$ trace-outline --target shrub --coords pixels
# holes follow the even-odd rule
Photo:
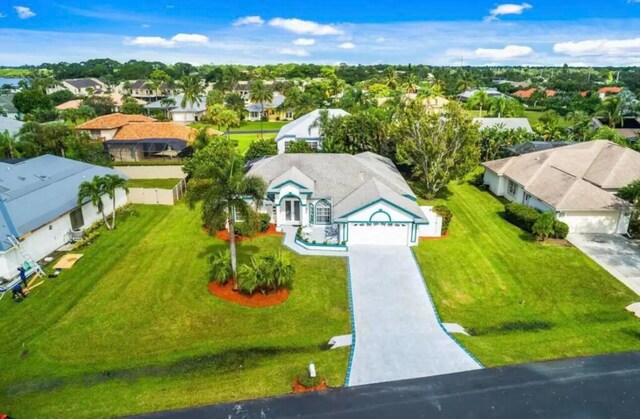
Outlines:
[[[259,229],[260,232],[266,232],[268,229],[271,222],[271,218],[269,214],[263,213],[258,216],[260,216]]]
[[[513,202],[505,205],[505,218],[511,223],[529,232],[533,232],[533,227],[541,214],[538,210]]]
[[[250,236],[251,234],[251,230],[249,226],[246,222],[235,222],[234,225],[234,232],[236,235],[243,236]]]
[[[556,220],[553,227],[554,231],[553,233],[553,237],[559,239],[566,239],[569,233],[569,226],[565,223],[561,221]]]
[[[299,384],[307,388],[311,388],[320,385],[324,380],[324,378],[316,373],[316,377],[310,377],[308,372],[306,369],[304,372],[298,375],[296,379]]]
[[[240,291],[246,294],[251,294],[258,290],[264,293],[271,291],[276,291],[283,288],[288,289],[292,288],[293,279],[295,275],[295,268],[291,263],[287,255],[282,252],[274,252],[269,255],[260,257],[256,256],[252,257],[250,264],[244,264],[239,268],[238,283],[238,287]]]
[[[532,227],[532,232],[541,241],[553,236],[554,232],[555,220],[554,214],[550,212],[546,212],[540,215]]]
[[[446,235],[448,231],[450,223],[453,217],[453,215],[450,209],[444,205],[438,205],[433,208],[434,212],[442,218],[442,229],[441,234]]]
[[[484,184],[484,172],[480,172],[474,175],[473,175],[470,181],[471,184],[478,187],[482,187]]]
[[[214,281],[218,282],[219,284],[223,285],[227,283],[229,278],[232,276],[231,259],[230,251],[226,249],[211,257],[211,273]]]

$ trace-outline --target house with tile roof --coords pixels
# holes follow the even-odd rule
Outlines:
[[[71,241],[71,231],[88,227],[100,220],[101,216],[95,207],[88,201],[78,205],[78,187],[84,181],[91,180],[95,176],[103,176],[108,174],[124,176],[112,169],[51,155],[44,155],[30,159],[14,162],[0,161],[0,277],[11,278],[17,274],[17,268],[25,262],[23,254],[17,250],[9,240],[10,235],[19,240],[22,247],[37,261],[47,256]],[[128,195],[122,190],[117,190],[116,195],[116,208],[126,204]],[[106,215],[113,211],[113,202],[106,194],[103,198]]]
[[[530,89],[523,90],[519,90],[513,93],[512,95],[520,98],[526,100],[530,99],[535,92],[539,89],[534,88],[530,88]],[[545,91],[546,97],[554,97],[557,93],[557,91],[548,89],[546,90]]]
[[[271,215],[271,220],[281,229],[293,226],[304,226],[308,228],[318,228],[335,232],[334,242],[348,245],[391,245],[414,246],[422,235],[421,228],[430,225],[429,213],[418,205],[416,196],[390,159],[370,152],[355,155],[321,153],[303,154],[281,154],[265,158],[251,164],[247,174],[261,177],[269,187],[261,211]]]
[[[106,97],[112,100],[114,105],[112,109],[113,112],[118,113],[120,110],[125,100],[122,94],[114,92],[109,93],[99,94],[95,94],[92,96],[102,97]],[[83,103],[83,99],[73,99],[54,106],[58,110],[78,109]],[[143,105],[147,103],[139,99],[132,98],[132,100],[135,100],[138,105]]]
[[[322,109],[317,109],[304,115],[285,125],[279,131],[275,140],[277,144],[278,153],[285,153],[292,141],[306,141],[314,149],[320,149],[322,146],[323,137],[317,122],[321,116]],[[350,114],[342,109],[326,109],[329,118],[337,118]]]
[[[630,204],[616,196],[616,192],[632,182],[640,179],[640,153],[608,141],[596,140],[482,163],[485,168],[484,182],[495,195],[544,211],[552,211],[557,219],[569,224],[570,233],[587,233],[626,234],[628,227],[632,209]]]
[[[597,92],[600,98],[600,99],[604,100],[608,96],[620,94],[623,90],[622,87],[614,86],[608,86],[606,87],[601,87]]]

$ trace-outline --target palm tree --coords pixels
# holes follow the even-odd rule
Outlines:
[[[176,100],[172,97],[168,96],[160,100],[160,103],[165,113],[165,115],[168,119],[168,111],[176,106]]]
[[[127,182],[125,178],[115,174],[107,174],[102,178],[103,180],[104,191],[109,197],[112,201],[113,206],[112,219],[112,228],[115,228],[116,216],[116,193],[118,189],[122,189],[126,192],[128,192]]]
[[[415,73],[410,73],[407,77],[403,85],[407,92],[408,93],[417,93],[419,89],[419,80]]]
[[[187,193],[187,203],[193,209],[198,202],[202,203],[202,220],[206,227],[213,231],[226,222],[228,226],[232,273],[234,280],[237,279],[237,257],[234,224],[237,217],[248,219],[254,214],[250,202],[260,203],[265,196],[267,187],[263,179],[256,176],[245,176],[243,171],[244,167],[244,158],[233,150],[229,156],[222,159],[225,163],[220,164],[213,159],[203,159],[199,165],[193,170],[191,183]]]
[[[384,84],[391,89],[396,89],[398,85],[398,81],[396,72],[393,67],[388,66],[384,71]]]
[[[97,208],[98,213],[102,215],[103,220],[108,230],[112,230],[112,226],[109,223],[104,210],[104,203],[102,199],[106,192],[105,190],[104,179],[98,176],[96,176],[90,181],[84,181],[79,185],[77,205],[81,206],[86,202],[91,202],[92,205]]]
[[[181,107],[185,108],[188,106],[192,106],[195,104],[200,104],[204,93],[204,85],[201,78],[198,74],[191,74],[183,77],[180,81],[180,86],[182,90],[183,96],[181,103]]]
[[[258,79],[252,82],[249,92],[250,101],[254,103],[259,103],[261,107],[260,122],[261,138],[263,138],[263,122],[264,104],[269,103],[273,101],[273,91],[269,87],[265,85],[263,81]]]
[[[600,108],[599,113],[607,118],[609,124],[613,129],[619,124],[621,125],[623,121],[622,108],[623,103],[618,96],[610,96],[605,99]]]
[[[479,90],[472,95],[468,102],[468,106],[473,109],[478,106],[480,110],[479,115],[481,118],[483,115],[483,110],[489,102],[490,100],[489,96],[485,90]]]
[[[16,157],[16,153],[15,148],[16,138],[7,131],[3,131],[5,132],[0,132],[0,155],[5,158],[12,158]]]

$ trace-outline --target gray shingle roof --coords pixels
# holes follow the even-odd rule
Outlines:
[[[301,182],[313,181],[313,193],[311,197],[315,199],[331,199],[334,208],[335,216],[341,216],[380,199],[384,199],[416,215],[418,219],[423,220],[423,216],[415,200],[414,194],[391,160],[373,153],[367,152],[356,155],[320,153],[302,154],[281,154],[257,161],[251,167],[247,174],[261,176],[271,188],[282,182],[289,175],[293,176]]]
[[[24,124],[23,122],[9,117],[5,117],[0,115],[0,133],[7,131],[12,135],[17,134]]]
[[[474,118],[473,123],[480,123],[480,129],[499,127],[503,129],[523,129],[528,132],[532,133],[533,131],[529,122],[528,118]]]
[[[264,109],[275,108],[280,107],[284,102],[285,98],[286,97],[280,94],[274,93],[273,100],[269,103],[264,103]],[[250,112],[259,112],[262,108],[261,104],[257,103],[252,103],[245,106],[245,109]]]
[[[320,117],[321,109],[317,109],[287,124],[282,127],[276,137],[276,143],[282,139],[287,138],[291,140],[296,139],[321,139],[319,127],[312,127],[315,121]],[[349,115],[349,113],[341,109],[326,109],[330,118],[343,117],[341,116]]]
[[[86,180],[90,180],[96,175],[101,176],[108,174],[122,175],[112,169],[50,155],[44,155],[15,164],[11,164],[0,162],[0,205],[4,206],[7,211],[0,211],[0,249],[5,250],[11,247],[5,239],[8,234],[16,233],[21,236],[44,225],[69,212],[77,206],[77,195],[79,184]]]
[[[0,106],[5,112],[10,113],[18,113],[18,111],[13,104],[13,99],[14,95],[12,94],[3,94],[1,95],[0,96]]]
[[[74,87],[79,89],[91,87],[96,88],[102,88],[103,86],[101,82],[93,78],[80,78],[76,79],[67,79],[63,81]]]
[[[177,94],[179,95],[168,96],[176,102],[176,106],[171,108],[170,113],[191,113],[206,112],[206,98],[201,96],[199,104],[187,104],[187,106],[183,108],[181,105],[184,95],[185,94]],[[145,109],[158,110],[164,110],[165,106],[163,105],[162,100],[154,101],[143,106]]]

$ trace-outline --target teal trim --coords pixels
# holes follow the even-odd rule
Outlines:
[[[427,296],[435,314],[437,322],[441,328],[463,351],[469,355],[471,359],[477,363],[482,369],[485,366],[466,348],[448,331],[446,329],[442,323],[440,315],[434,302],[430,291],[424,278],[421,267],[416,256],[413,247],[410,250],[418,269],[418,272],[422,280],[422,282],[427,294]]]
[[[417,202],[417,198],[414,196],[406,194],[401,195],[415,202]]]
[[[416,242],[417,238],[417,236],[418,226],[415,224],[412,225],[411,238],[411,242]]]
[[[353,300],[353,296],[351,275],[350,262],[350,258],[348,257],[347,269],[348,289],[348,301],[350,309],[351,333],[351,344],[350,353],[348,361],[347,370],[345,380],[345,387],[349,387],[349,384],[351,373],[356,347],[356,329],[354,309]]]
[[[389,201],[383,198],[381,198],[377,200],[363,206],[346,214],[342,215],[340,218],[348,217],[348,216],[367,208],[380,202],[384,202],[389,205],[399,210],[416,218],[421,218],[421,216],[415,214]]]
[[[373,221],[373,217],[374,217],[378,214],[383,214],[387,216],[388,220],[388,222],[392,222],[392,219],[390,215],[385,211],[381,209],[379,209],[370,216],[369,222],[384,222],[382,221]]]
[[[286,199],[295,198],[299,200],[301,206],[305,206],[307,205],[303,203],[300,197],[291,193],[290,193],[281,197],[277,205],[276,206],[280,207],[283,200]]]
[[[306,187],[291,180],[287,180],[287,181],[273,187],[273,189],[278,189],[285,185],[289,184],[293,184],[298,187],[304,189],[308,190],[310,189]]]
[[[298,193],[305,195],[311,196],[314,193],[312,192],[305,191],[301,191]],[[269,194],[278,194],[281,192],[279,191],[272,191],[274,190],[266,192]]]

